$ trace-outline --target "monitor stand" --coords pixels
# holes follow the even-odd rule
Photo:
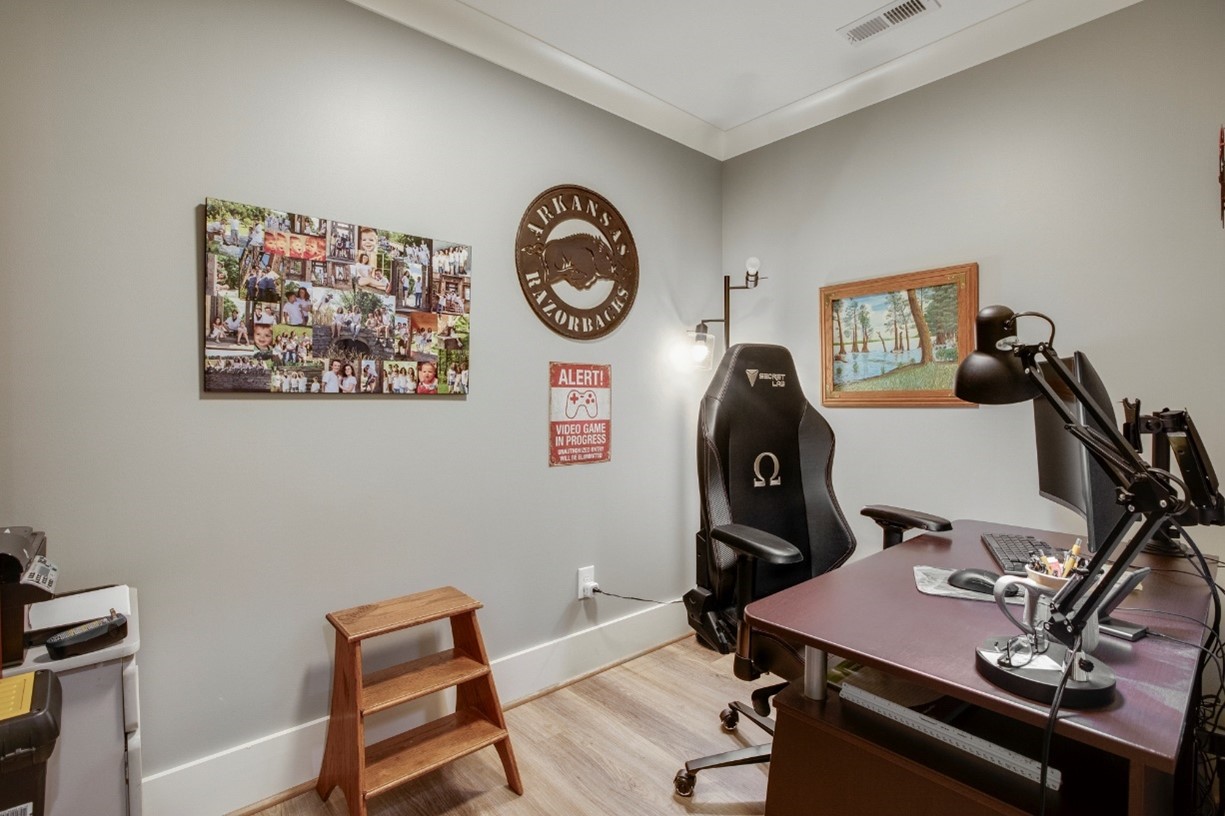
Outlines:
[[[1163,531],[1159,531],[1150,540],[1143,551],[1148,554],[1169,557],[1185,557],[1189,555],[1189,548],[1181,541],[1171,537]]]

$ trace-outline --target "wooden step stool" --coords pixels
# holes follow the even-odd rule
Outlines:
[[[450,586],[393,599],[327,614],[336,632],[331,708],[324,753],[316,790],[324,801],[338,785],[345,795],[350,816],[365,816],[369,798],[491,744],[497,748],[511,789],[518,794],[524,793],[476,617],[481,603]],[[453,648],[363,676],[360,642],[364,639],[443,619],[450,618]],[[457,687],[456,712],[375,744],[365,746],[364,716],[453,686]]]

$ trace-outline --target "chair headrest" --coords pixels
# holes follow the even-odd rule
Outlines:
[[[778,409],[786,406],[803,407],[807,402],[800,385],[791,353],[786,347],[764,344],[739,344],[730,348],[722,359],[706,393],[706,398],[724,402],[730,399],[749,398],[769,401]]]

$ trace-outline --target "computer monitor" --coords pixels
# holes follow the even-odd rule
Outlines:
[[[1096,552],[1126,510],[1116,501],[1116,484],[1078,438],[1066,430],[1064,421],[1046,399],[1033,400],[1039,487],[1040,495],[1074,511],[1086,520],[1088,553]],[[1060,359],[1088,394],[1109,417],[1115,418],[1114,405],[1101,379],[1083,353],[1075,351],[1074,356]],[[1096,430],[1102,430],[1062,381],[1043,364],[1043,375],[1078,422]]]

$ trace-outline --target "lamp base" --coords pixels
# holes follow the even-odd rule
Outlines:
[[[980,674],[990,682],[1021,697],[1043,703],[1051,703],[1063,676],[1068,649],[1061,644],[1050,642],[1045,652],[1036,656],[1024,666],[1001,665],[1001,658],[1007,656],[1009,636],[987,638],[976,650],[976,666]],[[1081,709],[1102,707],[1111,703],[1114,697],[1115,673],[1106,665],[1082,653],[1078,659],[1081,671],[1074,670],[1065,687],[1061,702],[1062,707]]]

